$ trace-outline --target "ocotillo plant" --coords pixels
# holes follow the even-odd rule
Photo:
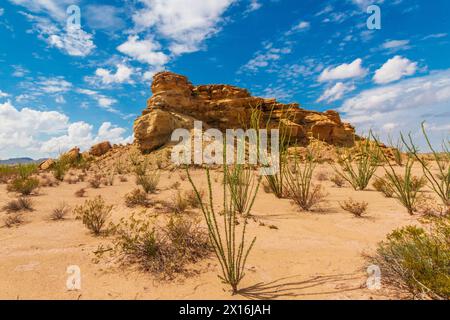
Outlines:
[[[433,157],[436,163],[438,169],[438,173],[434,173],[431,166],[431,163],[427,161],[421,156],[420,156],[418,147],[414,143],[410,133],[407,138],[403,135],[401,135],[402,140],[409,153],[420,163],[424,174],[434,192],[438,195],[446,208],[450,207],[450,142],[444,140],[442,144],[442,152],[437,152],[433,147],[426,132],[424,123],[422,123],[422,131],[428,146],[432,152]]]
[[[228,176],[229,170],[225,160],[223,170],[224,174],[223,193],[224,198],[223,203],[223,212],[221,212],[223,219],[223,224],[219,224],[218,219],[218,213],[214,207],[212,185],[209,168],[206,169],[206,173],[208,186],[208,201],[204,204],[200,193],[193,181],[188,168],[186,170],[188,178],[198,199],[201,204],[201,209],[206,222],[211,243],[218,260],[220,264],[222,273],[219,277],[223,282],[231,286],[233,295],[238,293],[239,284],[245,275],[244,270],[248,256],[257,238],[254,238],[247,247],[246,244],[246,230],[247,222],[245,217],[249,216],[253,203],[253,201],[247,206],[246,211],[242,213],[245,220],[241,223],[243,226],[241,235],[237,236],[237,211],[231,195],[228,191],[230,178]],[[254,199],[254,194],[250,197]],[[256,194],[257,190],[252,191]]]

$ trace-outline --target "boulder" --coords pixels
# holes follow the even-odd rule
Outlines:
[[[291,135],[290,140],[302,145],[308,145],[311,137],[322,140],[329,144],[340,146],[353,146],[355,137],[354,129],[350,124],[342,123],[338,112],[330,110],[325,112],[318,112],[301,109],[297,103],[285,104],[280,103],[275,99],[267,99],[253,96],[245,89],[223,84],[195,86],[184,76],[169,72],[162,72],[155,75],[151,87],[153,95],[147,102],[147,107],[135,122],[134,127],[135,142],[143,152],[151,151],[167,143],[170,139],[172,131],[178,128],[192,128],[194,120],[202,121],[205,126],[221,130],[241,128],[248,128],[253,110],[259,110],[262,116],[260,125],[263,129],[268,122],[271,128],[279,128],[281,123]]]
[[[89,150],[90,155],[97,157],[99,157],[105,154],[110,150],[112,149],[112,147],[109,141],[105,141],[100,143],[99,143],[91,147],[90,152]]]
[[[48,170],[52,168],[55,164],[55,160],[51,159],[47,159],[39,164],[39,166],[38,166],[40,170]]]

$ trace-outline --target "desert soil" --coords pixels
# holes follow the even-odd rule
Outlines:
[[[418,223],[417,216],[410,216],[396,200],[386,198],[371,186],[365,191],[354,191],[349,185],[339,188],[329,181],[322,181],[328,195],[320,211],[306,213],[301,211],[288,199],[278,199],[260,188],[253,211],[255,219],[248,222],[248,237],[257,236],[256,244],[249,257],[245,277],[241,285],[242,290],[236,299],[397,299],[403,296],[384,285],[381,290],[372,291],[366,288],[368,262],[363,255],[374,253],[377,244],[392,230],[405,225]],[[114,185],[97,189],[89,188],[87,182],[72,184],[63,183],[56,187],[41,188],[38,195],[32,197],[35,210],[25,214],[25,223],[17,227],[9,228],[0,226],[0,299],[231,299],[230,293],[217,277],[219,267],[214,255],[193,267],[200,272],[192,277],[180,277],[172,281],[158,281],[150,274],[133,267],[122,267],[106,259],[98,259],[94,253],[100,245],[109,245],[112,239],[101,237],[93,237],[83,225],[71,212],[65,221],[56,222],[49,219],[50,212],[61,202],[65,201],[72,207],[101,194],[108,204],[114,204],[113,217],[114,221],[140,210],[127,208],[124,204],[124,196],[136,187],[133,176],[128,176],[128,182],[121,182],[116,178]],[[191,190],[190,184],[182,171],[169,172],[164,170],[161,177],[160,189],[154,199],[168,199],[176,192],[169,187],[179,180],[181,190]],[[369,206],[366,218],[356,218],[341,209],[339,203],[349,198],[360,201],[367,201]],[[80,266],[81,273],[81,291],[69,291],[65,285],[68,277],[67,268],[72,265]],[[220,206],[221,192],[221,173],[213,171],[215,199]],[[7,192],[5,185],[0,185],[0,207],[18,196]],[[197,169],[192,173],[196,183],[206,190],[206,176],[204,171]],[[333,174],[331,166],[323,164],[315,172],[325,172],[330,178]],[[87,187],[87,195],[83,198],[76,197],[73,193],[83,187]],[[202,218],[199,210],[185,214]],[[6,212],[0,212],[0,218],[6,217]]]

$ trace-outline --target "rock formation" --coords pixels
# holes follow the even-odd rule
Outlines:
[[[95,145],[90,148],[89,154],[96,157],[99,157],[107,153],[112,147],[110,143],[111,142],[106,141],[104,142],[102,142]]]
[[[252,110],[260,110],[263,116],[260,126],[265,128],[267,121],[272,129],[281,126],[287,129],[291,136],[291,141],[295,141],[301,145],[307,145],[312,137],[336,146],[354,146],[354,128],[349,124],[341,122],[339,114],[335,111],[318,112],[301,109],[298,104],[282,104],[273,99],[267,99],[251,96],[247,90],[228,85],[207,85],[193,86],[185,76],[180,75],[169,72],[162,72],[155,75],[151,87],[153,95],[148,101],[147,107],[139,118],[135,121],[134,128],[135,141],[141,151],[148,152],[164,145],[169,142],[173,130],[180,128],[192,129],[194,120],[203,121],[205,127],[216,128],[222,130],[240,128],[245,128],[249,126]]]

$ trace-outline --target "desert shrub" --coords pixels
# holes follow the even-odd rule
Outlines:
[[[67,203],[63,202],[62,202],[55,208],[54,208],[50,216],[51,219],[56,221],[57,220],[64,220],[70,211],[70,208]]]
[[[143,216],[144,213],[137,214],[133,213],[129,219],[122,218],[119,223],[113,227],[114,242],[114,252],[124,264],[137,264],[145,270],[151,272],[164,279],[172,279],[176,274],[187,272],[186,265],[197,261],[202,258],[206,257],[210,251],[209,240],[206,232],[199,228],[197,223],[188,221],[181,218],[171,220],[162,230],[155,227],[148,218]]]
[[[23,215],[20,213],[14,213],[5,217],[3,221],[5,226],[8,228],[12,228],[11,227],[20,225],[24,222]]]
[[[88,182],[91,188],[97,189],[100,188],[100,187],[102,183],[102,175],[97,174],[92,178],[88,181]]]
[[[151,170],[149,162],[146,160],[144,160],[134,165],[134,171],[136,179],[136,184],[142,187],[146,193],[155,193],[160,179],[160,172],[156,170]]]
[[[69,161],[68,157],[64,156],[62,156],[58,159],[57,159],[52,167],[53,177],[59,181],[63,181],[67,171],[68,171],[70,167],[69,165]]]
[[[236,164],[230,171],[226,173],[226,177],[228,177],[228,186],[230,194],[233,207],[238,213],[242,214],[246,212],[249,207],[252,207],[259,189],[261,178],[256,178],[252,170],[244,167],[244,165],[240,164]]]
[[[394,196],[394,192],[392,188],[388,182],[386,178],[376,177],[372,185],[376,191],[383,193],[384,196],[388,198],[392,198]]]
[[[368,185],[370,181],[381,161],[381,157],[377,142],[371,139],[371,133],[368,138],[362,141],[357,141],[356,150],[350,150],[346,149],[343,151],[338,149],[338,163],[340,167],[340,170],[335,167],[335,172],[352,185],[355,190],[364,190]]]
[[[112,186],[114,185],[115,175],[114,173],[107,175],[106,178],[106,185],[108,186]]]
[[[363,201],[364,202],[357,202],[350,198],[342,203],[340,203],[341,208],[346,211],[351,213],[355,216],[358,217],[362,217],[366,212],[368,205],[368,203]]]
[[[133,208],[137,206],[142,206],[146,207],[149,203],[147,197],[147,193],[144,192],[139,189],[134,189],[132,192],[125,195],[125,205],[128,207]]]
[[[10,182],[7,187],[7,190],[11,192],[17,192],[22,194],[23,195],[29,195],[33,193],[39,186],[39,180],[31,177],[25,178],[18,177]]]
[[[449,216],[439,218],[434,218],[429,220],[429,228],[426,229],[412,226],[405,227],[397,230],[388,235],[386,240],[379,244],[376,255],[371,260],[380,267],[383,275],[383,280],[391,284],[412,294],[415,298],[430,299],[450,299],[450,243],[449,239],[450,231],[450,220]]]
[[[128,173],[128,168],[126,162],[120,158],[118,159],[117,159],[114,165],[115,171],[118,175],[123,175],[127,173]]]
[[[432,153],[433,158],[438,168],[438,172],[434,173],[432,169],[431,162],[426,161],[420,154],[418,148],[414,143],[411,135],[408,136],[408,140],[405,136],[401,135],[402,140],[407,150],[416,160],[421,166],[425,177],[428,181],[432,189],[441,200],[444,206],[450,207],[450,149],[449,140],[442,142],[442,151],[438,152],[432,145],[426,132],[424,123],[422,123],[422,131],[428,146]]]
[[[199,190],[200,200],[199,199],[196,194],[193,190],[188,190],[190,191],[186,192],[186,200],[191,208],[197,209],[201,208],[201,207],[205,193],[203,190]]]
[[[82,198],[83,197],[84,197],[86,193],[86,189],[84,188],[82,188],[80,189],[75,192],[75,196],[78,197]]]
[[[8,183],[11,179],[16,177],[17,175],[17,170],[14,166],[4,165],[0,165],[0,183]]]
[[[105,226],[107,221],[110,216],[113,206],[111,205],[107,205],[102,197],[99,196],[92,200],[86,200],[84,204],[80,206],[75,207],[74,211],[77,219],[81,219],[84,225],[95,235],[100,235],[103,231],[104,226]]]
[[[25,197],[21,197],[16,200],[12,200],[7,203],[2,209],[8,212],[17,212],[26,210],[28,211],[32,211],[33,209],[33,203],[31,199]]]
[[[316,167],[313,153],[309,152],[303,165],[300,165],[298,159],[295,159],[293,166],[287,168],[285,173],[286,179],[286,184],[289,189],[289,197],[302,209],[308,211],[324,200],[325,195],[320,185],[313,185],[312,182],[313,173]]]
[[[182,192],[178,190],[172,197],[169,206],[172,211],[173,209],[173,212],[178,214],[182,213],[186,211],[189,205],[189,204],[186,198],[182,193]]]
[[[337,174],[334,174],[330,179],[330,181],[334,183],[335,186],[340,188],[344,186],[346,181],[346,180],[342,178],[343,177]]]
[[[222,212],[223,225],[217,225],[217,213],[213,201],[213,195],[211,178],[209,168],[206,169],[209,202],[201,204],[202,213],[208,228],[208,234],[217,258],[221,266],[222,274],[218,277],[225,283],[230,285],[233,294],[237,294],[239,285],[245,274],[245,269],[247,258],[257,238],[254,238],[247,247],[246,244],[246,234],[247,218],[250,214],[252,207],[248,207],[246,212],[242,215],[244,219],[241,236],[237,236],[237,217],[236,210],[234,210],[231,197],[228,192],[228,179],[227,174],[229,171],[225,160],[223,169],[224,179],[223,192],[224,196]],[[200,203],[202,202],[199,190],[195,185],[190,175],[188,168],[186,168],[187,176]]]
[[[390,147],[392,148],[392,152],[395,163],[399,166],[403,166],[403,158],[402,154],[403,150],[403,145],[401,139],[398,139],[396,143],[394,143],[391,136],[388,137]]]
[[[167,236],[175,250],[181,253],[181,255],[188,259],[189,262],[194,262],[208,255],[211,251],[208,234],[204,229],[200,227],[198,221],[180,217],[176,217],[170,219],[170,220],[165,228]]]
[[[316,177],[318,181],[322,181],[320,182],[326,181],[328,180],[328,176],[327,173],[323,172],[319,172]]]
[[[119,181],[122,182],[127,182],[128,180],[126,176],[122,175],[120,176],[119,177]]]

